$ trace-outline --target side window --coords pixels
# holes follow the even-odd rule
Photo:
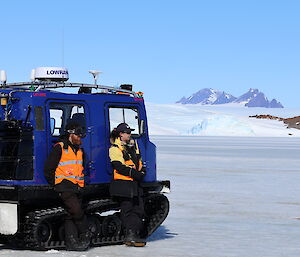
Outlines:
[[[69,121],[74,121],[78,123],[85,129],[86,125],[85,116],[84,106],[79,104],[69,103],[50,103],[50,122],[51,132],[52,136],[58,136],[64,132],[64,129],[66,125]]]
[[[138,111],[136,108],[120,107],[110,107],[109,110],[109,118],[110,128],[111,130],[116,127],[117,127],[117,125],[124,122],[128,124],[134,131],[131,133],[134,135],[140,136],[139,125],[139,118]]]
[[[51,134],[54,136],[59,136],[60,134],[60,130],[62,126],[63,110],[55,109],[50,109],[50,116]]]
[[[72,108],[71,116],[72,118],[74,114],[75,116],[79,114],[77,113],[81,113],[84,114],[84,107],[79,105],[74,106]]]

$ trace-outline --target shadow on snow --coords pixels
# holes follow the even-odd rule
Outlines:
[[[164,226],[161,225],[151,236],[147,238],[147,240],[148,242],[160,240],[169,239],[173,238],[178,235],[177,233],[173,233],[169,232],[169,229],[168,229]]]

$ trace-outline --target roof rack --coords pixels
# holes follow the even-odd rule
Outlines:
[[[10,83],[0,85],[0,88],[15,88],[21,87],[24,89],[23,87],[28,86],[28,90],[38,91],[42,89],[47,89],[71,87],[72,88],[76,87],[85,88],[92,88],[105,90],[108,93],[115,94],[119,92],[124,93],[131,95],[135,97],[139,96],[133,91],[123,89],[119,88],[106,86],[102,85],[92,84],[77,83],[73,83],[53,82],[46,81],[44,82],[30,82]]]

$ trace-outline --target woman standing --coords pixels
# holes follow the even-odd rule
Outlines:
[[[143,229],[144,205],[142,197],[143,189],[138,185],[145,175],[145,169],[142,165],[141,156],[136,142],[131,139],[131,132],[135,129],[131,129],[126,123],[120,123],[111,133],[111,146],[109,150],[109,155],[114,172],[113,173],[113,180],[110,187],[110,193],[120,202],[121,212],[121,218],[125,231],[125,238],[124,243],[128,246],[145,246],[146,242],[141,236],[141,233]]]

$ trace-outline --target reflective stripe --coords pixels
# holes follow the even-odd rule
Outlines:
[[[62,178],[68,178],[66,179],[70,178],[78,180],[84,180],[84,177],[75,176],[71,176],[62,175],[54,177],[57,179]]]
[[[82,166],[83,162],[81,161],[74,161],[76,160],[72,161],[59,162],[58,166],[70,165],[73,164],[81,164]]]
[[[122,159],[119,158],[118,161],[120,161],[124,166],[124,164],[128,167],[136,169],[136,167],[134,163],[131,159],[125,161],[123,149],[121,145],[120,139],[116,139],[114,145],[113,143],[112,147],[116,147],[121,153],[122,155]],[[119,174],[117,170],[115,168],[114,171],[114,177],[113,175],[114,180],[126,180],[133,181],[134,179],[132,177]],[[139,154],[139,151],[137,142],[135,140],[136,148],[136,154]],[[142,167],[141,159],[139,159],[139,167],[138,171],[140,171]],[[110,155],[111,161],[115,161],[111,158],[112,151],[110,151]],[[119,157],[119,154],[116,154],[114,155]],[[118,140],[120,141],[117,141]]]
[[[82,187],[84,186],[84,176],[82,172],[84,168],[83,167],[83,153],[81,149],[78,150],[76,154],[75,153],[69,145],[67,149],[63,149],[64,145],[61,141],[59,144],[61,146],[62,150],[62,154],[59,162],[55,172],[55,184],[60,184],[63,180],[67,180]]]

